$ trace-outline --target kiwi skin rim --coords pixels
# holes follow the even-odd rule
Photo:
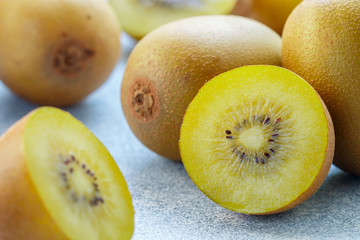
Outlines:
[[[335,135],[333,123],[329,112],[324,102],[319,94],[315,90],[311,85],[304,80],[313,90],[319,98],[327,123],[328,134],[327,137],[327,146],[325,151],[324,160],[318,173],[310,187],[306,190],[296,199],[290,203],[280,208],[270,211],[259,213],[249,213],[243,212],[241,213],[252,215],[267,215],[279,213],[287,211],[297,206],[303,202],[311,197],[320,187],[329,173],[331,166],[333,162],[335,145]],[[216,203],[218,201],[212,197],[204,192],[199,188],[199,190],[203,192],[206,196]],[[181,146],[181,139],[180,137],[179,146],[180,153],[183,153]],[[240,212],[236,209],[233,209],[228,207],[224,207],[235,212]],[[211,80],[201,87],[204,88]],[[277,68],[283,68],[276,66],[270,66]],[[250,67],[250,66],[245,66],[241,68]],[[191,175],[189,175],[190,179],[192,179]],[[294,74],[303,79],[295,73]],[[183,130],[181,127],[181,132]]]

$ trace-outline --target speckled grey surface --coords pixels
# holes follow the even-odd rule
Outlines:
[[[182,164],[170,161],[159,156],[144,147],[131,132],[124,118],[120,103],[120,86],[127,57],[135,43],[125,36],[122,40],[124,47],[124,55],[108,81],[99,89],[83,101],[75,106],[65,109],[83,122],[104,144],[114,157],[127,181],[132,196],[135,212],[135,232],[132,240],[187,239],[251,239],[360,239],[360,178],[349,175],[333,166],[325,182],[318,192],[307,201],[294,209],[284,213],[268,216],[250,216],[232,212],[217,205],[203,195],[190,180]],[[17,120],[31,110],[37,107],[18,98],[9,91],[0,82],[0,134]]]

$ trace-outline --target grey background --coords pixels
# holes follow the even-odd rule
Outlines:
[[[274,239],[360,239],[360,178],[345,173],[333,166],[328,176],[319,191],[308,200],[299,206],[285,213],[267,216],[250,216],[229,211],[215,204],[201,193],[192,182],[188,176],[182,164],[170,161],[157,155],[144,147],[131,132],[123,115],[120,103],[120,87],[127,57],[136,43],[124,34],[122,38],[123,48],[123,55],[112,75],[104,85],[80,103],[74,106],[63,109],[70,112],[81,121],[99,138],[112,154],[126,179],[133,198],[133,203],[135,211],[135,227],[134,240],[147,239]],[[26,102],[15,96],[0,83],[0,133],[4,132],[12,124],[37,106]]]

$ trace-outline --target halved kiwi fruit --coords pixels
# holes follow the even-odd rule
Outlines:
[[[138,39],[141,38],[158,27],[167,23],[180,19],[194,16],[216,14],[225,14],[230,12],[234,7],[236,0],[109,0],[110,3],[116,11],[119,21],[128,34]]]
[[[202,87],[187,109],[181,129],[180,146],[182,160],[189,175],[202,192],[218,204],[233,211],[249,214],[267,214],[285,211],[299,204],[311,196],[320,186],[326,177],[332,162],[334,151],[334,134],[332,122],[326,107],[319,96],[311,86],[299,76],[283,68],[272,66],[258,66],[241,67],[217,76]]]
[[[0,139],[0,187],[2,191],[0,206],[0,239],[130,239],[132,235],[134,226],[134,213],[131,198],[125,180],[111,155],[96,137],[82,124],[69,114],[59,109],[48,107],[43,107],[32,111],[11,127]]]

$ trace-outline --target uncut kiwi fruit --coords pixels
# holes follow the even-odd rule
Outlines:
[[[206,16],[194,17],[176,21],[165,25],[153,31],[140,41],[130,55],[127,64],[124,74],[121,89],[121,100],[123,111],[132,131],[143,144],[153,151],[169,159],[180,160],[178,144],[182,119],[188,105],[203,84],[207,81],[219,74],[237,67],[254,64],[264,64],[281,65],[281,40],[279,35],[265,25],[244,17],[227,15],[225,16]]]
[[[265,24],[274,30],[281,35],[286,21],[288,17],[292,11],[302,0],[252,0],[252,7],[251,14],[248,16],[259,21]]]
[[[334,161],[335,165],[349,173],[360,176],[360,140],[359,136],[360,130],[360,67],[360,0],[340,0],[334,1],[310,0],[304,0],[292,13],[286,22],[283,34],[283,43],[282,48],[283,66],[297,73],[312,85],[320,94],[328,107],[334,122],[337,141]]]
[[[106,239],[131,239],[134,227],[134,214],[131,197],[124,178],[114,160],[105,147],[83,124],[69,114],[59,109],[51,107],[42,107],[32,111],[17,122],[4,133],[0,139],[0,186],[1,190],[0,211],[0,239],[6,240],[15,239],[41,239],[87,239],[91,240]]]
[[[194,16],[216,14],[228,14],[234,7],[236,0],[109,0],[109,2],[115,11],[120,23],[128,34],[137,39],[140,39],[150,32],[164,24],[181,19]],[[238,7],[237,9],[241,12],[242,8]]]
[[[109,76],[116,64],[121,53],[120,36],[120,27],[113,11],[105,0],[31,0],[0,0],[0,80],[15,93],[21,97],[33,103],[43,105],[63,106],[77,103],[99,87]]]
[[[314,89],[302,78],[290,71],[279,67],[262,65],[241,67],[219,75],[204,85],[188,107],[181,127],[180,144],[181,156],[186,170],[190,177],[201,191],[212,200],[225,208],[238,212],[248,214],[271,214],[286,211],[298,205],[314,194],[324,181],[329,171],[333,159],[335,138],[331,118],[325,105]]]

